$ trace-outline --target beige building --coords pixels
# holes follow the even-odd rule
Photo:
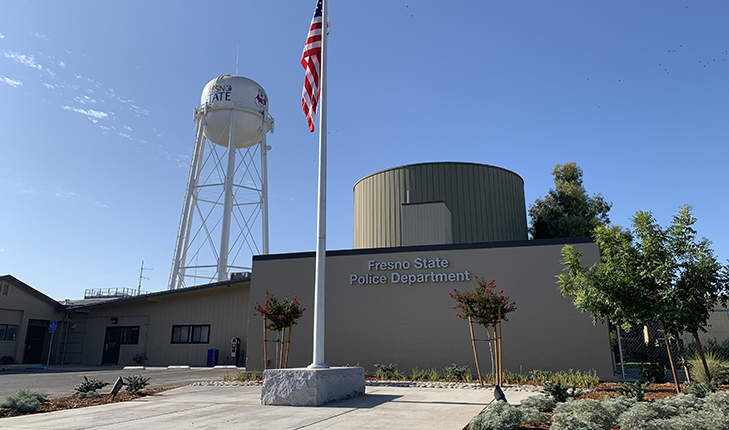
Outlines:
[[[82,300],[57,302],[11,276],[7,275],[0,278],[0,303],[0,330],[5,330],[0,342],[0,356],[11,356],[17,363],[32,364],[49,364],[176,365],[204,366],[208,364],[208,350],[218,350],[218,364],[244,364],[245,339],[249,305],[250,282],[249,278],[142,295],[108,294]],[[240,339],[242,346],[237,357],[231,356],[231,340]],[[49,327],[55,321],[58,327],[53,334],[52,347]]]
[[[512,372],[527,372],[533,369],[556,371],[572,369],[584,371],[595,369],[600,377],[607,380],[614,377],[607,324],[593,325],[588,315],[580,313],[557,289],[555,276],[561,272],[561,247],[568,242],[583,252],[586,264],[597,261],[599,250],[589,239],[562,239],[456,245],[441,245],[337,251],[327,252],[325,347],[325,362],[330,365],[360,364],[372,373],[375,364],[397,364],[402,371],[408,372],[413,368],[441,368],[454,363],[475,368],[468,323],[458,318],[453,307],[457,303],[448,295],[455,290],[474,290],[476,276],[495,280],[498,287],[516,303],[518,308],[503,325],[503,352],[504,368]],[[289,364],[294,367],[312,364],[314,253],[283,255],[255,256],[254,260],[250,299],[252,303],[265,301],[265,291],[273,292],[278,297],[296,297],[307,310],[294,330]],[[263,367],[262,318],[249,317],[247,366],[255,370]],[[487,342],[478,343],[483,370],[487,373],[491,367]],[[475,337],[483,339],[488,335],[481,328]],[[269,358],[273,353],[273,347],[269,346]]]

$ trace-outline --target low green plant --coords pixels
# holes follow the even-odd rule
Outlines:
[[[641,364],[640,369],[640,373],[643,378],[647,381],[655,383],[663,383],[667,381],[666,376],[667,368],[659,363],[653,362]]]
[[[711,393],[715,392],[719,384],[716,379],[710,382],[703,382],[693,381],[686,384],[688,393],[698,398],[702,398]]]
[[[411,379],[414,381],[434,381],[439,379],[439,375],[437,369],[431,368],[433,369],[424,369],[412,368]]]
[[[597,427],[593,426],[589,423],[574,416],[570,414],[556,414],[552,416],[550,430],[597,430]]]
[[[618,397],[614,397],[604,396],[602,403],[602,406],[607,410],[615,417],[619,417],[623,413],[628,410],[639,401],[635,398],[630,398],[622,396]]]
[[[562,382],[567,385],[573,385],[584,388],[591,388],[595,387],[599,384],[599,380],[597,373],[594,369],[586,372],[576,371],[570,368],[567,372],[563,371],[554,373],[549,379],[553,383]]]
[[[259,371],[257,370],[253,370],[255,371],[252,371],[249,377],[250,380],[262,380],[262,373]]]
[[[375,378],[379,380],[398,380],[402,378],[402,374],[398,369],[398,365],[391,363],[387,365],[377,364],[373,365],[377,368],[375,375]]]
[[[703,398],[697,397],[691,394],[681,393],[676,396],[660,400],[665,405],[675,407],[678,415],[686,415],[692,413],[701,411],[705,403]]]
[[[76,394],[89,392],[98,390],[110,384],[99,379],[89,379],[83,375],[84,381],[74,388]]]
[[[540,395],[531,396],[521,401],[521,407],[534,408],[541,412],[549,412],[557,405],[553,397],[542,394],[538,394]]]
[[[522,405],[518,408],[521,413],[520,423],[522,426],[526,425],[535,427],[539,427],[543,425],[548,425],[551,420],[551,415],[547,413],[543,412],[538,409],[534,407],[530,407],[524,406],[522,401]]]
[[[518,373],[512,373],[507,370],[503,372],[502,379],[504,383],[509,384],[525,384],[529,378],[525,375]]]
[[[577,389],[577,387],[574,383],[570,388],[565,383],[561,381],[556,382],[549,381],[545,381],[543,386],[542,392],[551,396],[558,403],[567,401],[568,398],[577,398],[582,394],[582,390]]]
[[[459,366],[454,363],[453,362],[450,366],[445,366],[442,372],[442,376],[444,380],[450,382],[461,381],[465,381],[470,382],[472,379],[471,371],[470,367],[466,366]]]
[[[496,401],[487,406],[482,413],[471,419],[468,426],[472,430],[517,430],[521,422],[522,415],[520,410],[506,402]]]
[[[654,402],[638,402],[629,409],[620,415],[617,419],[617,423],[622,430],[644,430],[648,429],[655,430],[662,430],[652,425],[646,425],[651,421],[657,419],[668,419],[677,415],[677,408],[666,405],[659,401]]]
[[[650,382],[644,382],[636,381],[634,382],[625,382],[620,384],[616,389],[618,393],[626,397],[635,398],[639,401],[643,401],[646,390],[650,384]]]
[[[707,352],[705,355],[707,365],[711,374],[712,378],[718,380],[721,384],[729,375],[729,362],[721,358],[713,352]],[[688,360],[689,370],[692,381],[703,382],[709,382],[700,357],[696,356]]]
[[[529,378],[533,383],[538,384],[542,384],[548,380],[552,377],[552,372],[534,369],[529,372]]]
[[[7,397],[0,407],[7,408],[20,413],[26,413],[33,412],[47,399],[47,395],[39,392],[35,392],[28,390],[19,390],[18,392]]]
[[[13,357],[9,355],[5,355],[5,356],[0,357],[0,365],[4,365],[13,364],[15,363],[15,359]]]
[[[95,391],[89,391],[87,392],[80,392],[75,396],[79,399],[91,398],[95,398],[100,397],[99,393]]]
[[[593,399],[582,399],[556,404],[552,418],[553,422],[558,421],[556,416],[565,414],[573,416],[581,421],[591,424],[595,430],[607,430],[613,428],[616,422],[615,416],[598,401]]]
[[[131,375],[123,378],[123,382],[125,386],[125,391],[133,394],[137,393],[149,385],[150,378],[139,375]]]

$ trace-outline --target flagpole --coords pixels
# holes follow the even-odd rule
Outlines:
[[[318,224],[317,231],[316,264],[314,302],[313,363],[307,367],[313,369],[329,368],[324,362],[324,333],[325,311],[325,277],[326,239],[326,194],[327,172],[327,47],[328,13],[327,0],[322,0],[322,31],[320,77],[319,122],[319,167],[318,212],[317,216]]]

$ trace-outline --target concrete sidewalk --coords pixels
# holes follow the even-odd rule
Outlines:
[[[187,386],[137,400],[100,406],[0,419],[0,429],[121,429],[140,428],[163,429],[215,429],[220,428],[280,430],[295,429],[317,429],[460,430],[493,399],[493,390],[386,387],[367,387],[365,396],[332,403],[319,407],[262,406],[260,401],[261,387],[243,387]],[[515,404],[536,392],[516,391],[506,388],[505,392],[509,402]]]

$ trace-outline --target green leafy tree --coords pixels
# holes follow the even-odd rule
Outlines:
[[[583,170],[574,162],[568,162],[563,165],[557,164],[553,171],[555,188],[550,190],[544,198],[538,198],[529,208],[529,216],[531,220],[530,235],[534,239],[574,237],[588,237],[597,226],[611,223],[608,216],[612,203],[606,201],[601,194],[589,196],[583,185]]]
[[[657,322],[661,323],[674,378],[678,390],[677,373],[667,338],[689,331],[698,339],[697,331],[704,330],[710,315],[710,309],[718,302],[727,304],[726,278],[706,239],[697,240],[693,225],[696,221],[688,205],[680,208],[669,227],[664,229],[658,225],[650,212],[637,212],[632,219],[633,233],[618,226],[598,226],[594,232],[595,241],[600,247],[600,261],[590,267],[583,267],[580,253],[568,244],[562,250],[565,273],[558,276],[559,291],[565,296],[571,297],[574,305],[583,311],[589,311],[595,323],[607,319],[628,331],[635,326],[650,325]]]

